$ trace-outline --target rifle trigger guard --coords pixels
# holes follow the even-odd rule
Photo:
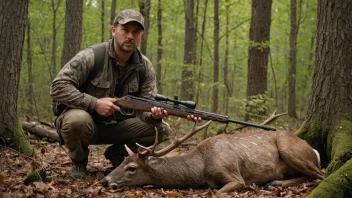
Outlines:
[[[125,109],[126,108],[121,108],[121,112],[120,113],[125,116],[134,116],[135,115],[135,111],[133,110],[132,109],[131,113],[126,112]]]

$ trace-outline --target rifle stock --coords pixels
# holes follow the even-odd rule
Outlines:
[[[210,120],[218,122],[227,124],[228,122],[233,123],[250,126],[263,129],[268,130],[276,131],[276,129],[272,127],[264,125],[260,125],[247,122],[230,119],[226,116],[221,115],[209,112],[197,110],[176,104],[171,104],[150,99],[142,98],[128,95],[117,99],[115,104],[126,109],[144,111],[149,111],[150,113],[152,107],[159,107],[167,110],[168,114],[171,115],[184,118],[187,118],[187,115],[193,115],[197,117],[201,117],[204,120]]]

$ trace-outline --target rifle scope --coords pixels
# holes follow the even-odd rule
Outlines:
[[[155,96],[155,100],[159,101],[163,101],[168,102],[168,101],[172,102],[176,105],[180,104],[184,106],[189,108],[194,109],[196,108],[196,102],[192,101],[183,101],[176,99],[179,97],[175,96],[175,99],[172,99],[162,95],[158,94]]]

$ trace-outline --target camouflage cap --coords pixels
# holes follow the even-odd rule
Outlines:
[[[130,22],[134,21],[139,23],[142,27],[143,31],[144,29],[144,18],[141,13],[135,10],[131,9],[127,9],[122,11],[115,17],[113,24],[115,27],[117,24],[121,24],[123,25],[129,22]]]

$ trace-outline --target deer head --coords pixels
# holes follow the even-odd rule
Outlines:
[[[155,149],[158,143],[158,131],[155,127],[156,133],[155,141],[153,145],[149,147],[145,147],[141,145],[137,144],[139,146],[138,153],[133,153],[125,144],[125,147],[129,155],[129,156],[125,158],[123,162],[101,181],[101,183],[104,187],[115,188],[120,188],[124,186],[134,187],[135,186],[152,185],[156,182],[161,182],[159,181],[155,181],[156,179],[155,175],[166,174],[167,176],[168,170],[161,167],[165,164],[165,158],[162,157],[171,151],[176,148],[199,131],[207,127],[212,121],[208,121],[206,124],[199,126],[195,122],[192,128],[187,134],[180,138],[175,138],[171,144],[165,148],[157,151]]]

